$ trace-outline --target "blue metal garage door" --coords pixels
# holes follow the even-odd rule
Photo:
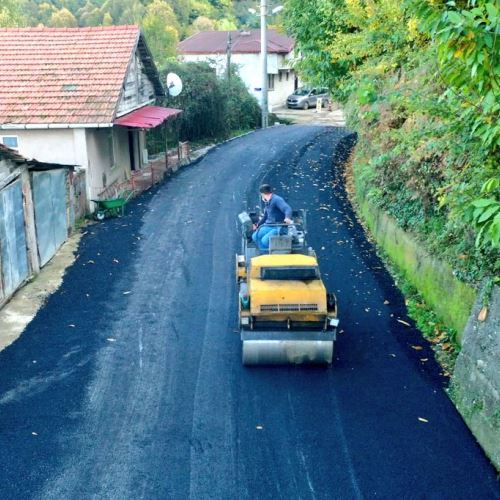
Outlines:
[[[67,197],[66,192],[67,178],[67,174],[66,170],[49,170],[51,171],[33,172],[33,198],[35,214],[35,222],[38,246],[38,251],[40,258],[40,265],[43,266],[48,262],[67,238]]]
[[[28,276],[29,269],[28,264],[27,251],[23,205],[23,198],[21,182],[19,179],[0,191],[0,277],[2,280],[3,295],[0,299],[9,297]]]

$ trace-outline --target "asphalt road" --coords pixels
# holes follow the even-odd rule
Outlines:
[[[134,201],[127,216],[87,228],[76,262],[68,271],[62,286],[49,300],[18,341],[0,353],[0,499],[87,499],[357,499],[364,498],[411,499],[500,499],[495,473],[444,392],[446,381],[417,330],[396,320],[407,321],[404,302],[354,216],[346,199],[339,168],[345,154],[338,147],[344,131],[326,127],[292,126],[260,131],[217,148],[196,165],[185,168],[157,189]],[[333,367],[242,367],[237,323],[234,257],[238,247],[237,212],[256,202],[256,187],[264,180],[274,184],[295,207],[309,209],[309,242],[318,252],[325,282],[339,297],[341,326]]]

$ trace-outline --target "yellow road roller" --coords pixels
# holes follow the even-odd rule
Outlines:
[[[242,234],[242,252],[236,256],[236,275],[239,291],[239,322],[242,345],[242,361],[244,365],[288,364],[331,364],[338,323],[336,296],[332,293],[328,293],[322,280],[316,255],[313,249],[306,245],[306,215],[304,210],[293,211],[292,224],[276,224],[278,234],[270,236],[269,251],[260,251],[252,240],[253,225],[258,218],[258,213],[244,212],[238,216]]]

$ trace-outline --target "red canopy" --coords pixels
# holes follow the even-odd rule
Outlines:
[[[172,118],[182,113],[182,110],[171,108],[167,108],[156,106],[144,106],[144,107],[127,114],[115,120],[114,123],[116,125],[132,127],[144,129],[157,127],[170,118]]]

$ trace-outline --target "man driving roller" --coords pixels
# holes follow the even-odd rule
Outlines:
[[[269,250],[270,236],[279,234],[281,228],[273,226],[276,224],[292,224],[292,209],[288,203],[281,197],[273,193],[272,187],[268,184],[262,184],[259,189],[264,206],[264,212],[262,218],[253,226],[254,232],[252,238],[260,250]]]

